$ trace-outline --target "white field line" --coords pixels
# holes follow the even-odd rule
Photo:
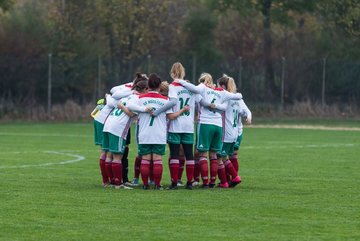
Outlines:
[[[44,137],[80,137],[85,138],[92,137],[92,135],[84,135],[66,134],[57,134],[39,133],[18,133],[4,132],[0,132],[0,136],[27,136]]]
[[[11,166],[0,166],[0,169],[19,168],[38,167],[48,166],[55,165],[62,165],[69,164],[81,161],[85,159],[85,157],[81,155],[74,154],[68,153],[59,152],[55,151],[44,151],[44,153],[59,155],[63,155],[73,157],[74,159],[58,162],[45,163],[33,165],[21,165],[15,166],[17,165]]]
[[[249,125],[244,127],[247,128],[266,128],[285,129],[300,129],[319,130],[340,131],[360,131],[360,128],[356,127],[331,127],[327,126],[307,125],[286,125],[281,124],[277,125]]]

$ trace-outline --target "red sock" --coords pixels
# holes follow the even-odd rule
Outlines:
[[[235,157],[233,157],[228,160],[230,160],[232,164],[235,169],[235,170],[238,174],[239,168],[239,166],[237,156]]]
[[[206,158],[207,157],[200,157],[199,162],[200,169],[201,175],[202,180],[204,185],[207,185],[209,183],[208,176],[208,162]]]
[[[179,160],[177,159],[170,159],[169,163],[170,171],[171,181],[174,185],[175,182],[176,184],[178,180],[179,166]]]
[[[142,160],[141,162],[140,171],[142,180],[144,185],[147,186],[148,184],[148,180],[150,172],[150,161],[148,160]]]
[[[217,159],[214,159],[210,160],[210,182],[211,184],[215,184],[216,180],[216,178],[218,171],[218,163]]]
[[[160,186],[162,176],[163,168],[162,164],[162,160],[154,160],[153,163],[153,173],[154,181],[155,185]]]
[[[112,172],[114,176],[114,184],[116,185],[120,185],[122,182],[122,165],[121,160],[117,160],[112,162]]]
[[[150,181],[154,181],[153,168],[154,170],[153,163],[151,160],[150,164],[150,168],[149,177]]]
[[[105,161],[105,165],[106,173],[110,181],[111,184],[113,181],[112,165],[111,161]]]
[[[100,159],[99,163],[102,177],[102,181],[104,184],[109,182],[109,179],[106,172],[105,161],[104,159]]]
[[[134,178],[137,178],[138,180],[140,173],[141,159],[142,158],[138,156],[135,158],[134,169]]]
[[[197,160],[196,162],[195,160],[194,169],[194,181],[195,181],[199,182],[200,180],[199,175],[200,177],[200,169],[199,160]]]
[[[223,184],[227,182],[225,167],[223,163],[222,163],[218,165],[218,174],[221,184]]]
[[[230,160],[226,160],[224,164],[225,164],[225,166],[227,173],[229,173],[231,175],[232,179],[236,177],[238,175],[231,161]]]
[[[185,159],[182,157],[180,157],[179,160],[179,165],[178,176],[178,180],[181,180],[182,179],[182,175],[184,170]]]
[[[194,160],[186,160],[186,171],[187,179],[187,183],[191,183],[193,179],[194,171]]]

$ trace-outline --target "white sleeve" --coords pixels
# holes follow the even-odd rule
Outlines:
[[[197,103],[201,103],[199,102],[201,101],[203,97],[199,94],[196,94],[195,98],[195,102]]]
[[[126,88],[122,88],[120,89],[119,89],[112,94],[112,97],[115,99],[120,99],[128,96],[132,94],[134,92],[130,89],[128,88],[124,89]]]
[[[187,89],[192,92],[198,94],[202,94],[204,90],[204,85],[201,85],[201,84],[197,86],[193,85],[193,84],[186,81],[184,80],[180,80],[179,78],[178,83],[179,83]]]
[[[129,100],[129,102],[128,102],[126,107],[131,111],[136,112],[146,112],[146,108],[145,106],[141,106],[139,103],[138,99],[137,99],[133,98],[135,99]]]
[[[169,85],[169,88],[168,97],[171,98],[177,99],[178,97],[176,91],[176,89],[171,85]]]
[[[106,105],[110,106],[108,107],[114,108],[117,104],[118,101],[113,98],[112,97],[111,95],[107,95],[106,98]]]
[[[242,94],[240,93],[231,93],[225,90],[223,92],[223,100],[221,101],[225,102],[229,100],[238,100],[242,99]]]
[[[247,118],[252,119],[252,114],[251,112],[243,100],[240,100],[240,110],[241,108],[240,115],[243,117],[249,117]]]
[[[122,85],[117,85],[119,86],[114,86],[116,87],[111,88],[110,93],[112,94],[116,92],[117,91],[122,89]]]

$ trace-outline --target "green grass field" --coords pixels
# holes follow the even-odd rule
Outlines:
[[[189,240],[360,240],[360,139],[359,122],[343,122],[345,127],[358,127],[354,131],[263,128],[246,128],[240,152],[240,173],[244,182],[234,189],[194,190],[156,191],[103,189],[101,184],[98,162],[98,148],[93,145],[93,130],[91,124],[35,124],[21,123],[13,124],[1,123],[0,131],[0,240]],[[130,155],[130,179],[133,175],[133,161],[136,153],[134,143]],[[169,185],[169,171],[165,163],[164,168],[163,185]],[[331,126],[331,121],[325,121],[325,126]],[[342,126],[336,121],[335,127]],[[323,124],[318,121],[314,124]]]

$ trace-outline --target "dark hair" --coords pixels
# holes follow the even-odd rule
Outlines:
[[[217,83],[221,86],[225,86],[225,89],[227,89],[228,85],[227,87],[229,79],[229,77],[227,75],[225,75],[223,76],[217,80]]]
[[[137,73],[136,72],[136,76],[134,80],[133,81],[133,85],[132,89],[135,89],[137,85],[137,83],[141,81],[146,81],[147,83],[148,79],[145,74]]]
[[[149,75],[149,79],[148,84],[149,88],[153,90],[159,88],[161,84],[161,82],[162,82],[160,78],[157,74],[153,73]]]
[[[133,85],[132,89],[138,91],[138,92],[142,92],[144,89],[148,88],[148,80],[139,80],[141,81],[137,81],[136,84]]]

